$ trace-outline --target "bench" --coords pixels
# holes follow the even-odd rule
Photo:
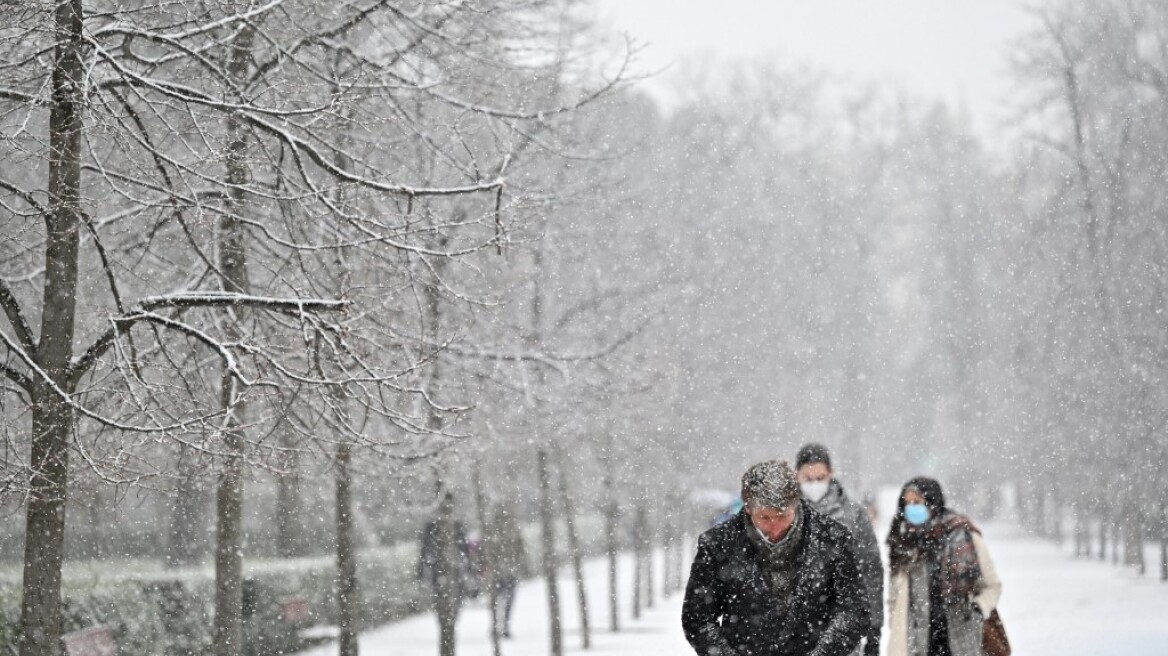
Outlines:
[[[96,626],[62,635],[61,639],[64,656],[117,656],[117,645],[109,628],[104,626]]]

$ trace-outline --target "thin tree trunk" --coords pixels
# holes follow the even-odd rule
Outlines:
[[[490,530],[492,525],[483,489],[481,463],[475,462],[473,481],[476,511],[482,537],[480,555],[483,568],[487,575],[484,582],[487,588],[487,607],[490,613],[489,629],[492,652],[493,656],[501,656],[500,628],[498,620],[499,604],[497,582],[497,572],[494,561],[493,551],[495,547],[492,541],[495,533]]]
[[[436,593],[436,611],[439,624],[439,646],[440,656],[454,656],[456,647],[456,624],[461,602],[461,585],[460,548],[452,498],[445,496],[439,506],[438,531],[437,537],[439,557],[438,564],[438,581]]]
[[[1074,552],[1076,557],[1091,558],[1091,544],[1088,520],[1083,510],[1083,504],[1077,503],[1073,505],[1072,510],[1074,517]]]
[[[238,426],[236,415],[240,408],[231,409],[225,436],[225,450],[229,455],[220,476],[217,493],[217,527],[215,560],[216,585],[214,656],[238,656],[244,652],[242,622],[242,553],[243,531],[242,521],[243,495],[243,437]],[[231,408],[235,396],[234,381],[229,372],[224,372],[222,384],[223,407]]]
[[[303,529],[302,502],[299,486],[300,480],[300,455],[292,439],[292,430],[286,426],[281,430],[280,439],[282,453],[280,471],[277,477],[276,521],[277,537],[277,553],[282,558],[291,558],[305,555],[305,542]]]
[[[653,608],[655,604],[655,593],[654,589],[655,573],[655,564],[654,533],[650,525],[648,511],[642,506],[640,510],[639,521],[644,522],[643,537],[643,543],[645,566],[644,570],[646,578],[644,586],[645,608]]]
[[[339,656],[358,656],[357,632],[359,617],[359,597],[353,516],[354,506],[351,472],[351,444],[341,443],[336,450],[336,525],[337,569],[338,573],[337,592],[339,639]]]
[[[242,622],[243,501],[244,439],[240,427],[243,408],[237,397],[234,378],[224,365],[221,386],[221,404],[225,413],[224,440],[227,457],[217,491],[216,582],[214,656],[238,656],[244,652]],[[227,123],[227,158],[228,211],[222,214],[219,226],[219,264],[224,291],[247,293],[249,289],[244,229],[235,215],[243,211],[245,201],[242,189],[249,179],[247,157],[249,148],[246,128],[238,117],[231,115]],[[233,79],[242,80],[246,75],[254,33],[253,28],[245,28],[236,37],[228,70]],[[232,341],[238,337],[239,316],[231,316],[225,321],[227,340]]]
[[[1168,528],[1164,528],[1161,533],[1160,546],[1160,581],[1168,581]]]
[[[566,468],[561,465],[559,480],[559,490],[566,523],[569,552],[571,557],[577,593],[577,601],[580,618],[582,649],[590,649],[591,643],[591,635],[582,557],[582,551],[577,534],[575,508],[568,487]]]
[[[83,70],[83,8],[81,0],[57,1],[54,18],[57,42],[52,83],[48,184],[49,212],[45,215],[46,239],[40,341],[32,354],[40,368],[62,392],[70,393],[76,388],[68,369],[73,354],[78,270],[79,229],[81,221],[80,182]],[[68,478],[68,449],[74,421],[74,410],[47,381],[35,376],[28,390],[32,404],[31,467],[27,505],[19,646],[20,656],[56,656],[59,650],[61,614],[61,569],[63,560]]]
[[[605,482],[608,498],[605,508],[605,528],[606,548],[608,563],[608,602],[610,630],[615,633],[619,631],[619,601],[618,578],[618,566],[619,546],[617,536],[617,517],[618,507],[616,501],[612,497],[611,480],[606,477]]]
[[[1120,534],[1122,521],[1118,518],[1111,523],[1112,551],[1112,565],[1119,565],[1120,551]]]
[[[168,567],[186,567],[198,564],[207,553],[207,542],[206,527],[208,499],[198,478],[189,448],[184,446],[178,467],[182,477],[174,493],[171,508],[171,517],[166,550],[166,563]]]
[[[632,608],[632,615],[634,619],[640,619],[644,596],[643,590],[645,575],[644,541],[646,537],[644,533],[645,524],[643,520],[644,509],[642,505],[638,505],[635,513],[633,535],[634,577]]]
[[[1146,573],[1146,562],[1143,551],[1143,520],[1142,513],[1133,503],[1125,519],[1124,564],[1136,568],[1137,572],[1142,575]]]
[[[1037,490],[1035,495],[1034,522],[1039,536],[1044,538],[1049,536],[1047,521],[1045,491]]]
[[[557,577],[554,517],[552,506],[551,476],[547,452],[541,448],[537,453],[537,472],[540,495],[540,505],[539,509],[542,532],[542,569],[547,585],[549,612],[550,652],[551,656],[563,656],[562,625]]]
[[[1052,493],[1050,506],[1052,517],[1052,536],[1056,544],[1061,546],[1064,542],[1063,517],[1063,509],[1060,498],[1057,492]]]
[[[1101,515],[1099,526],[1098,560],[1103,561],[1106,559],[1107,533],[1108,525],[1105,516]]]

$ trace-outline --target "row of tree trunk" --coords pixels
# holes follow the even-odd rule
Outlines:
[[[1148,517],[1145,511],[1133,503],[1106,504],[1096,501],[1090,509],[1081,503],[1064,506],[1056,496],[1037,493],[1031,501],[1020,504],[1023,524],[1032,528],[1036,534],[1060,544],[1066,539],[1065,519],[1070,519],[1074,556],[1081,558],[1096,558],[1100,561],[1110,560],[1113,564],[1134,568],[1140,575],[1145,575],[1149,570],[1144,547],[1151,532],[1159,538],[1159,579],[1168,583],[1168,504],[1161,505],[1158,517]]]

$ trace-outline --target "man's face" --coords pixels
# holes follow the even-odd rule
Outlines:
[[[745,510],[755,527],[763,533],[769,541],[776,542],[782,539],[786,534],[794,521],[796,513],[796,504],[792,503],[788,508],[779,509],[767,507],[752,507],[748,505]]]
[[[798,468],[796,472],[796,478],[799,483],[826,481],[830,481],[832,477],[832,471],[825,463],[807,463]]]

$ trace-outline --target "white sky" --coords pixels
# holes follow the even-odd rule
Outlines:
[[[1003,115],[1003,105],[1010,93],[1005,47],[1034,24],[1019,0],[597,0],[601,16],[617,30],[626,31],[649,47],[639,56],[643,70],[658,70],[682,56],[709,54],[728,57],[782,55],[845,75],[850,79],[878,81],[898,85],[914,96],[962,102],[969,108],[979,132],[994,132]]]

